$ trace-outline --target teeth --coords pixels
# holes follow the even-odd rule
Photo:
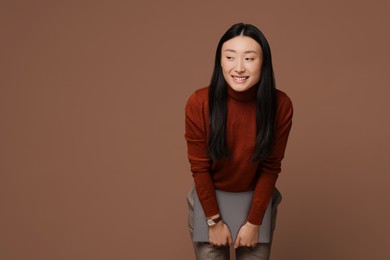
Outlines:
[[[241,81],[245,80],[249,77],[241,77],[233,76],[234,79]]]

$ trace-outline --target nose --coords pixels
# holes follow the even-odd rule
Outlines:
[[[245,72],[245,68],[241,61],[237,61],[235,68],[235,72],[240,73],[241,73]]]

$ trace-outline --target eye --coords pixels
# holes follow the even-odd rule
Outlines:
[[[234,58],[230,56],[226,56],[226,59],[229,60],[233,60]]]
[[[254,61],[255,59],[256,58],[249,57],[247,58],[245,58],[245,60],[250,61]]]

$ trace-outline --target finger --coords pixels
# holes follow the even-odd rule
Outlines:
[[[240,244],[240,239],[242,239],[238,236],[237,236],[234,246],[235,250],[236,249],[238,248]]]
[[[228,238],[228,243],[230,247],[233,243],[231,235],[229,235]]]

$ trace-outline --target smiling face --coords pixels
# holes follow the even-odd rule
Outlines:
[[[255,85],[260,80],[262,63],[262,54],[261,45],[253,39],[247,36],[237,36],[227,41],[222,45],[221,56],[221,64],[224,77],[226,81],[232,89],[239,92],[247,90]]]

